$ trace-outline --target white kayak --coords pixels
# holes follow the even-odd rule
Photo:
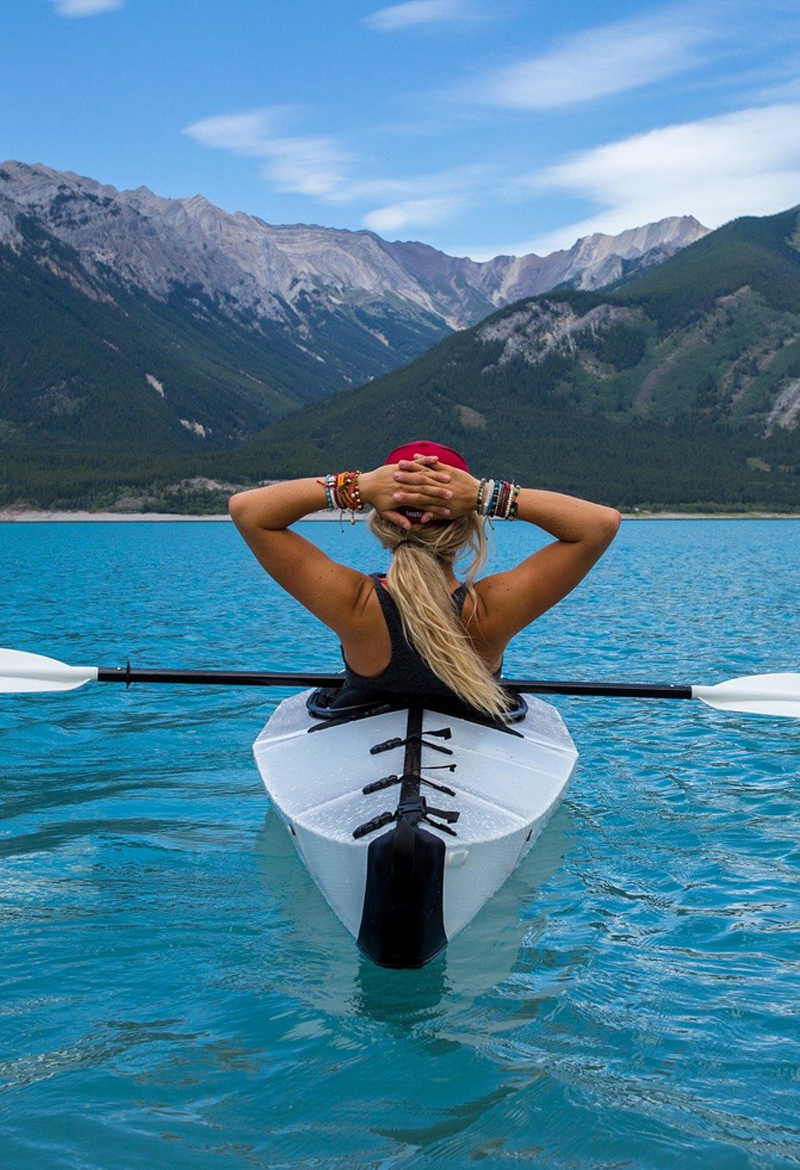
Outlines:
[[[421,967],[432,959],[464,928],[522,860],[558,804],[576,765],[578,752],[557,710],[545,702],[529,698],[517,721],[498,724],[446,701],[396,698],[321,716],[320,692],[307,691],[281,702],[254,744],[254,753],[266,790],[317,886],[365,955],[381,966],[400,968]]]

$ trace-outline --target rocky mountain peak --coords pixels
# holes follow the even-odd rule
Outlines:
[[[546,256],[499,256],[481,263],[466,257],[452,257],[419,241],[388,241],[368,230],[353,231],[310,224],[274,225],[242,211],[226,212],[200,194],[178,199],[160,197],[144,185],[124,191],[71,172],[11,160],[0,165],[0,239],[20,245],[12,227],[15,210],[37,217],[48,231],[78,250],[86,267],[96,276],[99,263],[114,270],[124,282],[164,298],[177,283],[198,287],[232,314],[289,321],[305,313],[305,301],[312,294],[317,308],[335,313],[343,302],[368,305],[388,300],[453,330],[468,326],[511,301],[567,283],[590,289],[619,278],[627,266],[663,259],[707,231],[691,217],[671,217],[612,236],[597,233],[577,241],[571,249]]]

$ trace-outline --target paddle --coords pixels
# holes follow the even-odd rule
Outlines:
[[[307,673],[157,670],[71,666],[41,655],[0,648],[0,693],[26,693],[73,690],[88,682],[147,683],[303,687],[338,686],[344,682],[342,675]],[[502,680],[508,689],[517,692],[590,697],[696,699],[719,710],[800,718],[800,673],[776,673],[733,679],[710,686],[626,684],[512,679]]]

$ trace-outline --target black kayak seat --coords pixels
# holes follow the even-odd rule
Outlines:
[[[424,697],[419,695],[406,695],[394,692],[377,693],[373,691],[364,691],[343,683],[342,687],[334,686],[319,688],[313,691],[306,701],[307,710],[314,717],[324,719],[366,715],[370,709],[403,709],[414,703],[424,702]],[[440,712],[457,716],[461,714],[473,721],[478,713],[456,698],[451,699],[431,695],[430,705]],[[524,719],[529,707],[521,694],[511,693],[516,705],[505,715],[503,722],[515,723]]]

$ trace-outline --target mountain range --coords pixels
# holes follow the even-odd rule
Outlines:
[[[585,291],[564,289],[521,300],[438,344],[420,358],[372,383],[275,423],[225,461],[230,473],[283,477],[325,468],[333,445],[341,463],[374,463],[397,442],[432,431],[440,441],[468,451],[482,468],[550,488],[592,496],[623,505],[800,507],[800,206],[775,216],[733,220],[656,267],[608,289]]]
[[[800,509],[800,206],[769,217],[742,217],[710,233],[690,217],[673,218],[614,236],[592,236],[551,257],[498,257],[482,263],[447,256],[421,243],[386,242],[374,234],[302,225],[272,227],[253,217],[223,212],[199,198],[165,201],[145,190],[119,192],[68,173],[11,162],[0,167],[0,503],[214,510],[223,505],[227,486],[324,471],[331,462],[368,466],[398,441],[426,433],[466,450],[478,467],[623,506]]]
[[[449,256],[421,242],[386,241],[374,233],[304,225],[271,225],[254,216],[223,211],[201,196],[167,200],[142,187],[125,192],[76,174],[10,160],[0,165],[0,428],[19,443],[44,438],[60,446],[125,444],[151,451],[208,449],[235,445],[273,420],[308,403],[367,382],[405,364],[448,335],[476,323],[509,302],[562,285],[591,289],[656,265],[704,235],[707,229],[690,216],[672,217],[612,236],[596,234],[550,256],[499,256],[484,262]]]

